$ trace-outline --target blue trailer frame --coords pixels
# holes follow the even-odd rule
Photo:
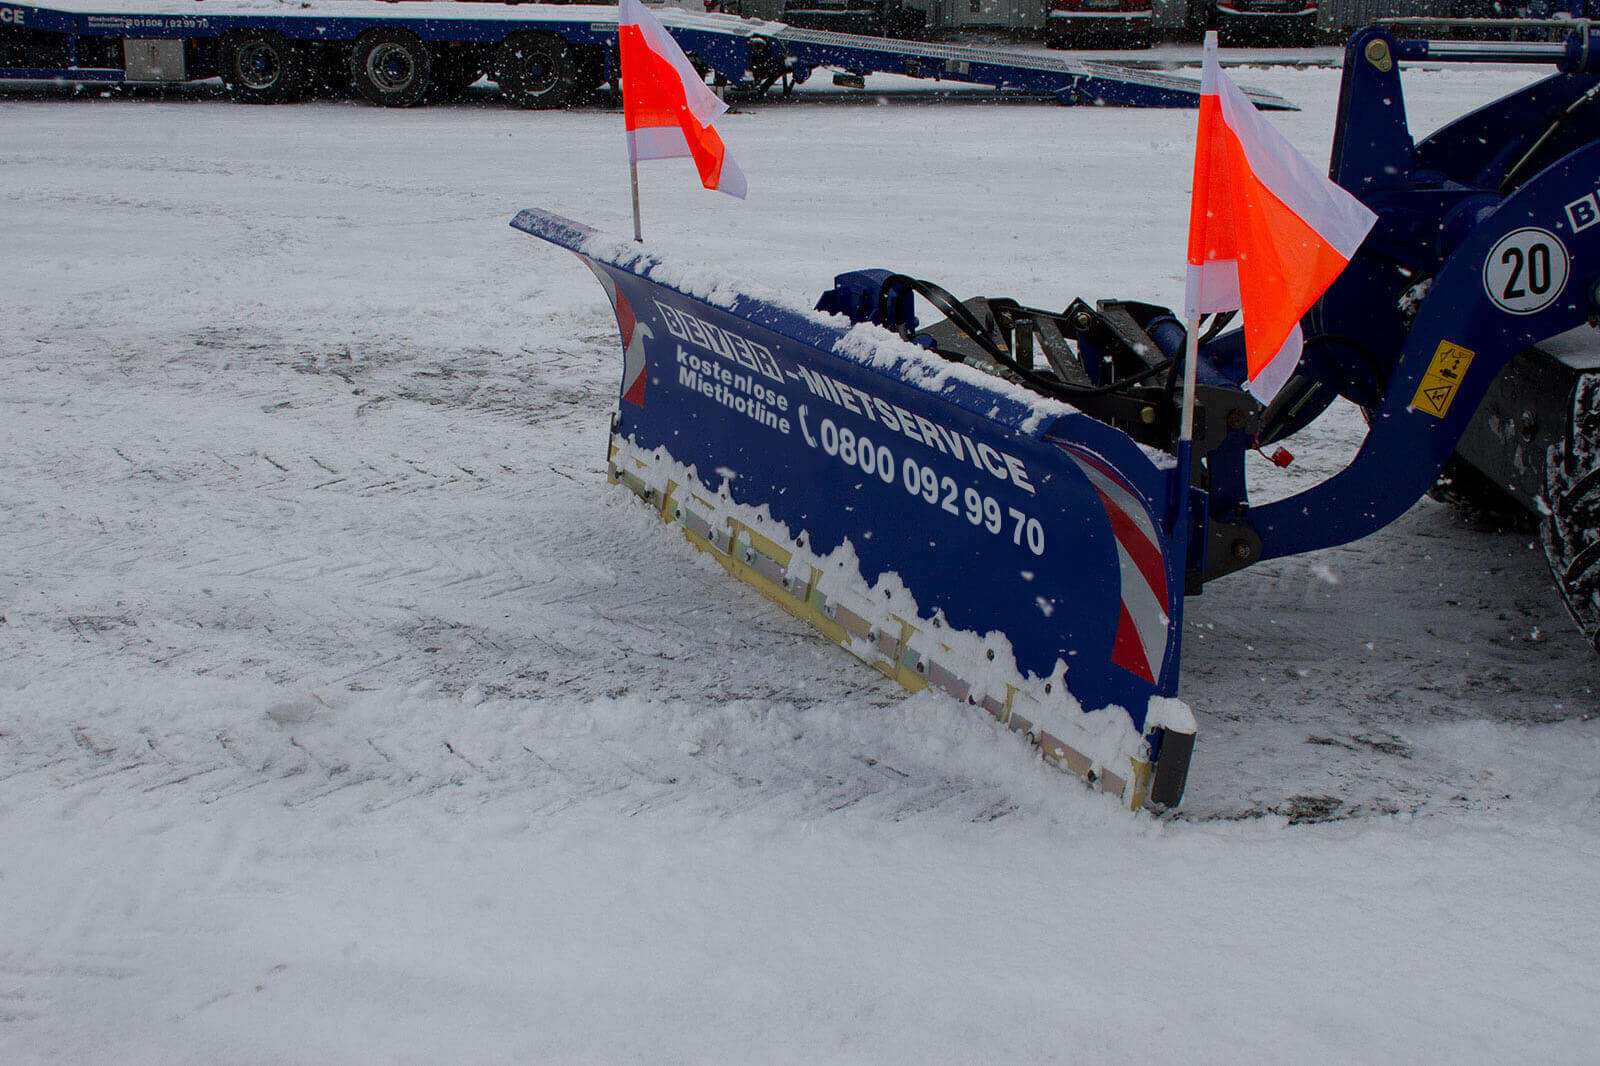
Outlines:
[[[56,0],[48,6],[0,2],[0,81],[172,84],[221,76],[238,100],[276,103],[294,99],[317,71],[333,83],[348,77],[373,103],[409,107],[436,98],[447,80],[468,83],[487,73],[516,104],[557,108],[614,78],[617,10],[612,6],[511,4],[426,0]],[[1198,105],[1198,81],[1116,65],[995,49],[893,40],[794,28],[777,23],[665,7],[658,16],[682,46],[719,84],[765,89],[804,81],[815,68],[832,67],[856,74],[887,73],[1053,96],[1063,104],[1106,104],[1143,107],[1192,107]],[[1276,94],[1252,91],[1258,107],[1291,107]]]

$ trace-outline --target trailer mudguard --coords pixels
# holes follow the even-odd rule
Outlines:
[[[1186,542],[1188,489],[1173,461],[1092,418],[964,365],[950,363],[875,326],[750,297],[719,281],[668,268],[639,246],[542,211],[527,210],[512,225],[579,254],[601,281],[619,321],[625,368],[611,440],[610,477],[629,486],[726,568],[911,690],[933,687],[989,713],[1039,745],[1047,757],[1132,805],[1177,802],[1192,740],[1193,719],[1176,700]]]

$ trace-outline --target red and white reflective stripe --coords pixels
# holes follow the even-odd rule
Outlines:
[[[585,263],[600,281],[612,304],[618,323],[624,350],[624,368],[621,400],[639,406],[644,406],[647,364],[644,347],[645,340],[653,335],[648,326],[638,322],[629,302],[610,276],[591,260],[584,258]]]
[[[1145,505],[1136,492],[1096,456],[1073,449],[1064,449],[1086,476],[1099,497],[1109,519],[1118,550],[1120,611],[1118,625],[1111,661],[1154,685],[1164,662],[1168,639],[1168,585],[1161,539]]]

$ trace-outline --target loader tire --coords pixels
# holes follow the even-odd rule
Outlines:
[[[1546,474],[1545,511],[1541,525],[1541,538],[1549,566],[1567,609],[1591,647],[1600,652],[1600,375],[1585,375],[1575,391],[1573,416],[1563,443],[1550,449]]]
[[[568,107],[576,91],[579,69],[572,48],[560,36],[534,31],[520,31],[507,36],[496,50],[491,68],[491,74],[505,98],[516,106],[533,109],[554,109]]]
[[[268,30],[246,30],[228,33],[223,39],[219,58],[224,82],[232,98],[241,103],[268,104],[288,102],[298,98],[306,87],[308,65],[302,50],[278,33]]]
[[[389,107],[413,107],[427,99],[434,80],[435,62],[427,46],[411,31],[398,28],[375,28],[361,34],[351,52],[350,67],[353,82],[360,94],[372,103]]]

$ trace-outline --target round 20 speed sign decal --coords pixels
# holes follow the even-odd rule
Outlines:
[[[1560,295],[1568,276],[1569,256],[1563,244],[1554,233],[1539,227],[1525,227],[1507,234],[1493,246],[1484,264],[1483,276],[1486,293],[1498,307],[1513,314],[1530,314],[1545,308]]]

